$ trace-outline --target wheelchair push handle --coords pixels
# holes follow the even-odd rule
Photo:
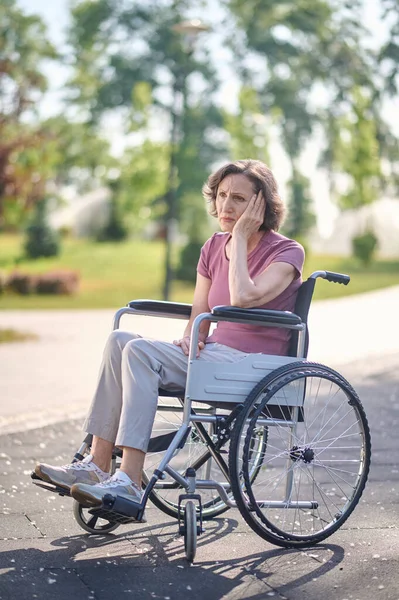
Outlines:
[[[350,282],[350,276],[345,274],[327,271],[315,271],[310,277],[310,279],[315,279],[319,277],[323,278],[330,282],[346,285]]]
[[[329,281],[335,283],[346,285],[350,282],[350,276],[343,274],[332,272],[326,271],[326,278],[328,282]]]

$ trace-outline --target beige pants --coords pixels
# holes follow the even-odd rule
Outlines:
[[[121,446],[132,447],[146,452],[151,434],[157,408],[159,388],[175,391],[184,389],[187,373],[188,358],[179,347],[171,343],[146,339],[131,333],[115,330],[110,334],[105,348],[97,387],[89,413],[84,425],[85,431]],[[245,357],[245,353],[217,343],[206,344],[200,355],[200,360],[219,362],[236,362]]]

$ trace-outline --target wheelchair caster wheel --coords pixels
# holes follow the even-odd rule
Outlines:
[[[119,523],[111,522],[90,512],[88,512],[93,509],[84,508],[80,503],[75,500],[73,503],[73,511],[75,519],[81,528],[91,534],[100,534],[109,533],[115,530],[119,525]]]
[[[187,560],[191,563],[193,562],[195,557],[197,544],[197,520],[196,509],[195,505],[192,501],[188,501],[185,505],[184,512],[184,540],[185,552]]]

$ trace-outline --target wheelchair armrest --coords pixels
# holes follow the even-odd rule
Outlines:
[[[290,326],[300,325],[302,322],[301,318],[297,315],[288,311],[281,311],[265,309],[253,308],[248,309],[231,306],[217,306],[212,309],[211,313],[216,317],[228,318],[237,318],[252,321],[256,320],[258,322],[260,320],[264,322]]]
[[[142,300],[135,300],[128,303],[127,306],[137,311],[154,314],[155,313],[166,316],[176,316],[190,318],[192,306],[191,304],[181,303],[175,303],[171,302],[141,299]]]

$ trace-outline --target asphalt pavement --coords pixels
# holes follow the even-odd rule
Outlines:
[[[0,312],[0,326],[8,325],[39,333],[40,340],[26,344],[2,345],[0,353],[0,599],[75,599],[105,600],[110,598],[165,599],[201,598],[226,600],[275,598],[318,600],[325,598],[329,600],[399,600],[399,462],[398,441],[399,413],[399,339],[395,315],[399,303],[399,287],[393,289],[336,301],[315,303],[312,309],[312,342],[310,357],[338,368],[356,388],[365,407],[371,428],[373,451],[369,479],[361,501],[345,525],[325,542],[305,551],[279,549],[264,541],[247,527],[237,510],[233,509],[207,524],[205,533],[199,538],[196,561],[192,567],[185,562],[183,539],[177,535],[177,522],[153,507],[147,509],[147,524],[120,526],[112,535],[92,536],[82,531],[72,516],[71,500],[37,488],[30,482],[30,471],[37,461],[67,463],[82,440],[81,415],[89,402],[103,343],[109,329],[112,311]],[[143,325],[150,334],[171,340],[181,328],[181,322],[170,324],[136,320],[132,328],[137,330]]]

